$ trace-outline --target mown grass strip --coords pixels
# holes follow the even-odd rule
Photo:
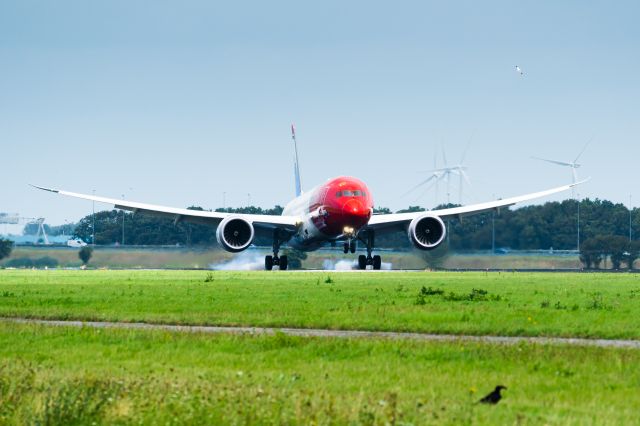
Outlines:
[[[120,321],[200,325],[351,329],[475,335],[542,336],[621,339],[640,339],[640,275],[621,274],[469,273],[299,273],[163,271],[10,271],[0,271],[0,316],[52,319],[72,319],[94,321]]]
[[[280,333],[290,336],[353,339],[357,338],[374,339],[409,340],[440,342],[474,342],[496,344],[514,345],[523,343],[553,345],[589,346],[593,347],[612,348],[640,349],[640,340],[585,339],[577,338],[498,336],[479,336],[434,334],[403,332],[389,332],[373,331],[284,328],[214,326],[199,326],[160,324],[117,322],[105,322],[62,320],[46,320],[15,318],[4,318],[0,317],[0,321],[11,323],[63,327],[88,327],[102,329],[157,330],[178,333],[233,334],[256,335],[274,335]]]

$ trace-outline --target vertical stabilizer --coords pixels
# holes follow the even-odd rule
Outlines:
[[[295,128],[294,124],[291,124],[292,139],[294,143],[294,168],[295,188],[295,192],[296,198],[302,194],[302,189],[300,176],[299,163],[297,145],[296,137],[295,132]]]

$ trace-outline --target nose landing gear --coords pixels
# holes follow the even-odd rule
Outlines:
[[[350,252],[355,254],[357,247],[357,242],[355,239],[351,239],[347,241],[346,241],[343,246],[343,252],[346,254]]]

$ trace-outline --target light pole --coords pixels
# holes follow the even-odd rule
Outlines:
[[[247,194],[248,200],[248,205],[247,205],[248,207],[251,206],[251,194],[249,193]]]
[[[580,251],[580,206],[581,202],[580,201],[580,196],[578,192],[577,195],[577,248],[578,254]]]
[[[632,196],[630,193],[629,200],[630,200],[629,205],[629,240],[631,243],[632,239]]]
[[[495,254],[495,209],[493,209],[492,212],[492,255]],[[496,199],[495,194],[493,194],[491,198]]]
[[[125,210],[122,210],[122,244],[124,247],[125,243]],[[122,196],[123,202],[125,197],[125,196],[123,193]]]
[[[96,247],[95,246],[95,200],[92,200],[92,246]],[[93,189],[92,192],[93,196],[95,196],[95,189]]]
[[[226,209],[226,192],[223,192],[223,209]]]
[[[495,210],[493,210],[492,213],[492,255],[495,254]]]

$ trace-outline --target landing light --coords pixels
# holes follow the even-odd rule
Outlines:
[[[354,228],[349,226],[345,226],[343,229],[343,233],[347,235],[352,235],[354,232]]]

